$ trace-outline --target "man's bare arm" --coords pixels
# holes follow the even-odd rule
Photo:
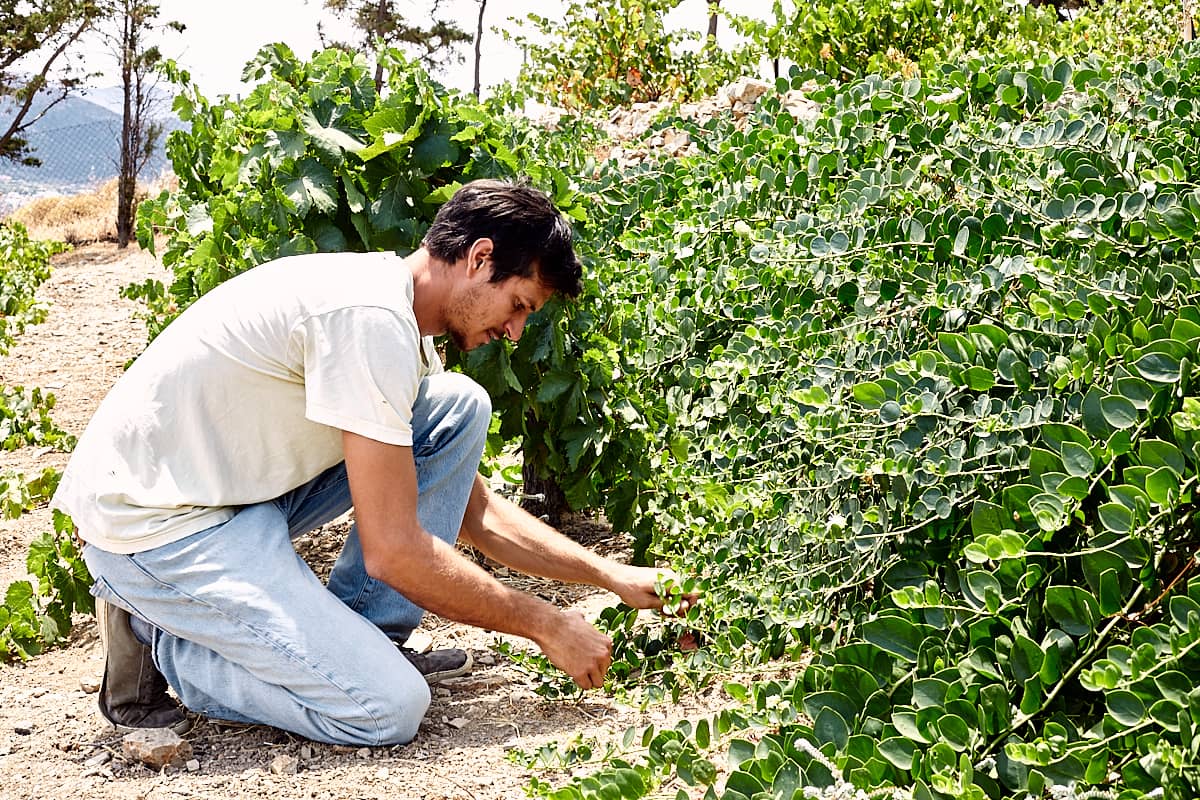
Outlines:
[[[610,661],[611,640],[593,628],[580,614],[564,612],[531,595],[504,586],[457,551],[421,528],[417,515],[417,482],[411,448],[386,444],[348,432],[342,432],[345,460],[367,574],[395,588],[421,607],[452,620],[482,628],[519,635],[534,641],[552,662],[586,689],[601,686]]]
[[[659,576],[677,578],[670,570],[636,567],[607,559],[574,542],[507,499],[491,491],[481,476],[476,476],[460,535],[466,541],[494,560],[521,572],[565,582],[590,584],[617,593],[627,605],[639,608],[660,608],[663,602],[654,589]],[[698,598],[692,594],[684,602],[684,609]]]

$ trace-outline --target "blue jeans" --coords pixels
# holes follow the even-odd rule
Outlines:
[[[371,746],[408,742],[414,737],[431,698],[422,676],[396,648],[420,622],[423,611],[394,590],[367,575],[354,527],[325,587],[291,546],[291,538],[336,518],[352,506],[344,464],[274,500],[240,508],[232,520],[163,546],[131,555],[115,555],[88,544],[82,553],[96,581],[92,593],[153,624],[151,647],[155,663],[188,709],[219,719],[266,724],[322,742]],[[426,531],[450,543],[456,541],[490,422],[490,400],[482,388],[461,374],[442,373],[423,379],[413,411],[413,449],[418,485],[418,516]]]

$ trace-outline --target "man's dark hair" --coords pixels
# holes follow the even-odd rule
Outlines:
[[[533,187],[488,179],[480,179],[463,185],[439,210],[432,225],[424,237],[423,244],[434,258],[450,263],[462,258],[477,239],[488,238],[493,242],[491,283],[501,282],[511,277],[529,277],[535,273],[542,284],[567,297],[577,297],[581,291],[581,265],[573,250],[571,227],[545,194]]]

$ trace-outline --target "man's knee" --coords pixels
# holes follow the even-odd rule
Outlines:
[[[429,687],[419,675],[414,678],[405,675],[403,680],[379,682],[372,687],[372,697],[362,705],[363,716],[331,720],[331,737],[344,744],[359,746],[377,746],[409,743],[416,737],[420,723],[428,709],[431,701]]]
[[[475,436],[485,438],[491,420],[492,406],[490,397],[484,388],[472,379],[460,373],[438,373],[425,379],[423,391],[427,399],[440,408],[440,417],[454,427]]]

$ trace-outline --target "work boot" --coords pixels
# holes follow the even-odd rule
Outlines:
[[[191,721],[177,702],[167,694],[168,684],[152,660],[151,649],[136,638],[130,624],[131,615],[122,608],[97,599],[95,605],[97,622],[105,657],[105,666],[98,702],[100,714],[121,733],[148,728],[168,728],[179,735],[191,728]]]
[[[469,673],[473,665],[473,660],[468,652],[457,648],[435,649],[422,653],[401,645],[400,651],[419,672],[424,676],[427,683],[433,684],[447,679],[461,676]]]

